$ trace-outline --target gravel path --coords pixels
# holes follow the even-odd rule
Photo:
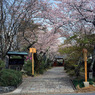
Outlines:
[[[69,77],[65,72],[63,67],[55,67],[51,69],[50,69],[42,75],[41,75],[34,77],[29,77],[24,79],[22,84],[14,91],[10,93],[7,94],[10,95],[39,95],[50,94],[54,94],[61,93],[59,94],[66,93],[71,93],[71,92],[73,93],[74,91],[73,86],[69,78]],[[4,95],[6,94],[1,94]]]

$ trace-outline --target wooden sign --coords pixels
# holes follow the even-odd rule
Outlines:
[[[36,48],[30,48],[30,53],[36,53]]]

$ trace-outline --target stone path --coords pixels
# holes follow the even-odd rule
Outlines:
[[[29,77],[24,79],[22,84],[14,91],[8,94],[9,95],[36,95],[51,94],[58,93],[62,94],[60,93],[65,93],[74,92],[73,86],[69,78],[69,77],[65,72],[63,67],[55,67],[51,69],[46,72],[42,75],[34,77]]]

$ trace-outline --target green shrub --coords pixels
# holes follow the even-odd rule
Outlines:
[[[88,79],[90,85],[93,85],[94,81],[93,79]]]
[[[70,64],[68,60],[65,60],[64,69],[67,70],[70,66]]]
[[[80,88],[84,87],[84,83],[82,83],[86,80],[82,79],[77,79],[73,80],[73,84],[74,84],[76,88],[78,84]],[[91,85],[95,82],[94,81],[93,79],[88,79],[89,84]]]
[[[3,68],[5,67],[5,62],[1,60],[0,61],[0,67],[4,67]]]
[[[83,85],[84,80],[83,79],[77,80],[79,79],[75,79],[74,81],[73,79],[73,83],[75,86],[76,88],[78,84],[80,88],[84,87],[84,83]]]
[[[21,72],[9,69],[4,69],[0,71],[0,86],[18,86],[22,81],[22,76]]]
[[[28,59],[25,63],[23,67],[23,68],[26,73],[26,74],[30,76],[32,73],[32,64],[31,60]]]
[[[49,64],[50,62],[50,60],[45,58],[45,60],[43,56],[42,58],[39,54],[39,56],[36,55],[38,54],[34,55],[34,70],[36,74],[43,74],[46,69],[49,68],[50,68],[51,65]],[[25,65],[24,63],[23,69],[26,73],[27,75],[31,75],[32,73],[32,57],[30,56],[31,57],[27,57],[26,60]]]
[[[46,69],[51,68],[51,64],[53,63],[50,62],[53,62],[49,59],[48,58],[46,64],[44,64],[44,68]],[[44,61],[44,63],[45,63],[45,62]]]
[[[26,73],[26,74],[30,76],[32,73],[32,64],[31,60],[27,60],[23,67],[23,68]],[[34,70],[35,72],[35,73],[39,74],[43,74],[45,69],[44,61],[41,61],[39,64],[39,65],[36,70]],[[35,67],[34,65],[34,69],[35,69],[36,64],[34,62]]]
[[[42,61],[39,67],[39,71],[38,69],[39,73],[38,71],[39,74],[43,74],[45,69],[45,63],[46,62]]]
[[[68,74],[71,76],[75,76],[75,71],[73,70],[68,70]]]

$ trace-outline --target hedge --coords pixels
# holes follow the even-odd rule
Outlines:
[[[22,81],[22,75],[20,71],[17,71],[9,69],[4,69],[0,71],[0,86],[16,86],[17,87]]]

